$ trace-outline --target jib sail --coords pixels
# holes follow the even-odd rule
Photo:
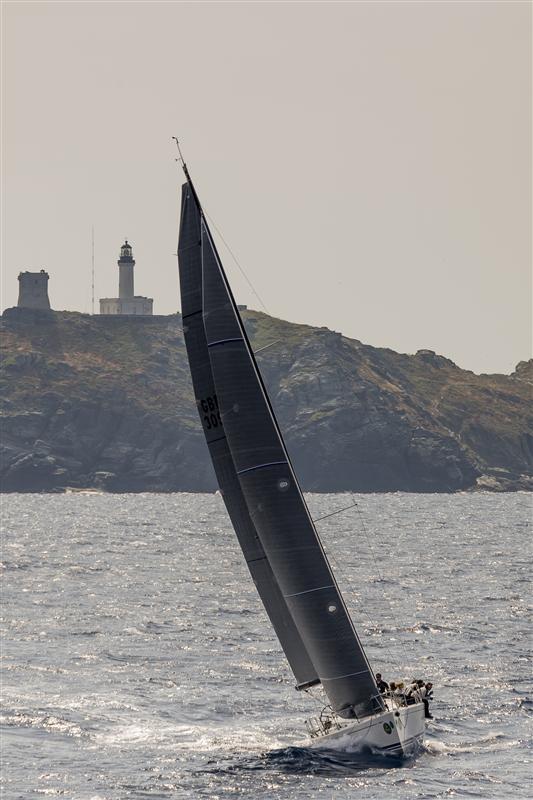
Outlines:
[[[222,496],[256,587],[299,685],[318,683],[318,677],[275,578],[249,513],[231,455],[223,424],[206,341],[204,325],[201,250],[201,212],[192,189],[185,183],[182,192],[182,207],[178,251],[183,328],[197,406]]]

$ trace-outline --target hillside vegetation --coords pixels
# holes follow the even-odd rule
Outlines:
[[[411,356],[362,344],[331,331],[278,320],[258,312],[248,311],[243,314],[255,350],[271,345],[257,356],[303,488],[318,491],[454,491],[479,487],[500,490],[532,488],[533,424],[530,408],[533,364],[522,362],[512,375],[476,375],[427,350]],[[193,398],[179,315],[164,317],[105,317],[66,312],[41,312],[9,308],[2,317],[3,364],[1,373],[2,421],[1,479],[3,491],[52,491],[70,487],[96,487],[116,491],[213,491],[215,484]]]

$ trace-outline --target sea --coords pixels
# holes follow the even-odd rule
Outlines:
[[[273,798],[297,800],[396,800],[440,798],[529,798],[533,796],[529,759],[532,732],[527,592],[531,567],[531,496],[524,493],[307,495],[308,503],[316,524],[370,661],[386,680],[421,678],[434,682],[433,716],[418,755],[408,762],[353,752],[320,752],[307,747],[304,719],[319,713],[324,703],[319,691],[296,693],[292,676],[257,597],[219,494],[117,494],[72,492],[64,494],[11,494],[2,496],[2,799],[13,800],[60,797],[84,800],[195,798]]]

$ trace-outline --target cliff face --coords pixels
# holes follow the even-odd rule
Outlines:
[[[496,490],[532,488],[533,422],[529,411],[533,376],[533,362],[521,362],[513,375],[473,375],[428,350],[409,356],[368,346],[327,330],[288,323],[257,312],[245,312],[245,320],[255,350],[273,344],[257,356],[298,474],[305,489],[319,491],[453,491],[479,486]],[[67,487],[99,487],[114,491],[204,491],[217,487],[195,408],[179,317],[101,317],[70,313],[8,309],[2,317],[3,360],[1,386],[3,421],[0,471],[3,491],[52,491]]]

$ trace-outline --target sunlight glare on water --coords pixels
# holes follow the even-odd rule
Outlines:
[[[8,800],[63,796],[80,800],[136,798],[350,798],[529,798],[527,759],[531,738],[526,591],[529,582],[531,500],[527,494],[357,495],[358,508],[327,518],[317,525],[373,667],[389,679],[424,677],[435,682],[434,716],[419,759],[405,765],[350,753],[318,753],[305,747],[304,719],[320,710],[316,700],[293,689],[294,682],[249,577],[219,495],[123,495],[74,493],[61,495],[6,495],[3,499],[3,797]],[[347,505],[351,498],[341,495],[311,495],[307,499],[315,519]]]

